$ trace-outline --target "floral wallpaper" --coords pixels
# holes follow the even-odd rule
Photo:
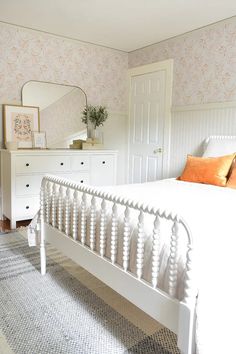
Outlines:
[[[126,79],[128,63],[128,58],[127,54],[120,51],[64,38],[18,27],[2,23],[0,23],[0,49],[1,53],[0,58],[0,104],[5,103],[20,102],[21,92],[21,87],[26,81],[31,80],[49,81],[54,82],[81,86],[88,95],[88,101],[93,104],[105,104],[109,109],[117,111],[127,111],[127,89]]]
[[[236,100],[236,17],[229,19],[206,27],[127,54],[123,52],[103,47],[77,41],[1,23],[0,24],[0,46],[1,50],[0,63],[0,103],[20,102],[20,94],[22,85],[29,80],[42,80],[81,86],[87,94],[89,102],[93,104],[106,104],[109,110],[127,112],[127,71],[129,59],[129,68],[170,58],[174,58],[173,106]]]
[[[174,58],[173,106],[177,106],[215,102],[231,101],[236,100],[236,17],[223,21],[189,33],[129,53],[129,67],[133,67],[171,58]]]

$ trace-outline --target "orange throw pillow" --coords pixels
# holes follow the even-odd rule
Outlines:
[[[226,185],[227,187],[234,188],[236,189],[236,163],[234,162],[232,170]]]
[[[227,178],[230,168],[236,154],[231,154],[233,155],[228,155],[220,157],[205,158],[199,157],[194,157],[188,154],[186,165],[180,179],[182,181],[194,182],[199,183],[210,184],[218,186],[226,186]]]

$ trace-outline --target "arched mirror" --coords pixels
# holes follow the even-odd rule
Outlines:
[[[87,106],[87,98],[85,92],[79,87],[40,81],[28,81],[22,88],[22,104],[26,106],[34,106],[39,107],[40,115],[40,131],[46,131],[47,145],[50,148],[68,148],[70,143],[75,139],[87,139],[87,127],[82,123],[81,118],[83,109]]]

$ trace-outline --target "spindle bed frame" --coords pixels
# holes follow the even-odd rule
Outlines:
[[[115,196],[110,193],[104,192],[99,188],[78,184],[68,180],[54,176],[48,175],[43,178],[40,195],[40,214],[41,236],[40,246],[41,272],[43,276],[46,272],[46,242],[50,243],[64,254],[145,312],[153,318],[177,334],[178,340],[178,346],[182,354],[195,354],[195,313],[197,292],[192,283],[192,261],[193,243],[190,231],[184,220],[175,214],[121,197]],[[160,231],[159,227],[161,218],[173,222],[170,246],[170,262],[168,280],[169,289],[167,293],[157,288],[160,262],[158,251],[160,244],[159,239]],[[144,213],[154,215],[152,250],[152,284],[142,279],[142,275],[144,259],[144,242],[143,237]],[[182,302],[175,298],[177,282],[177,262],[179,230],[181,224],[187,232],[186,274],[184,284],[184,296]],[[128,271],[130,244],[130,210],[139,210],[139,216],[137,222],[137,248],[136,265],[137,271],[136,275]],[[116,264],[118,227],[117,209],[120,205],[124,206],[123,267]],[[113,203],[111,219],[111,259],[105,258],[106,240],[106,205],[108,201]],[[96,205],[101,200],[100,208],[99,253],[95,252],[96,214]],[[88,220],[90,245],[85,245],[87,225]],[[80,217],[80,240],[78,240],[78,217]],[[87,199],[89,199],[89,220],[87,218]],[[71,226],[72,224],[72,235],[69,235]],[[73,192],[72,205],[70,196]]]

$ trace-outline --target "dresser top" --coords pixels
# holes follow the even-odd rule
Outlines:
[[[14,150],[0,149],[0,153],[5,153],[17,155],[43,155],[58,154],[56,155],[65,154],[69,155],[88,154],[96,155],[103,154],[116,154],[119,152],[116,150],[110,150],[106,149],[100,150],[89,150],[69,149],[22,149]]]

